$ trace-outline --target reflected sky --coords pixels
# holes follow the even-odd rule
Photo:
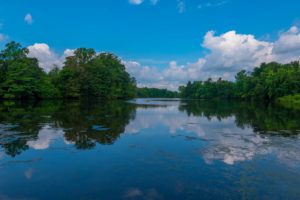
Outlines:
[[[300,164],[300,139],[299,135],[291,137],[283,137],[276,135],[264,135],[255,133],[252,127],[245,127],[241,128],[236,126],[236,119],[234,115],[223,118],[221,120],[216,117],[195,116],[193,115],[188,116],[186,112],[179,111],[178,107],[182,102],[171,101],[173,102],[159,102],[162,107],[154,107],[138,108],[136,112],[136,119],[130,122],[126,127],[125,132],[129,134],[136,134],[142,132],[146,129],[153,128],[159,128],[159,126],[164,126],[168,129],[168,133],[172,136],[184,136],[187,140],[192,139],[206,141],[208,145],[199,149],[204,160],[209,164],[216,160],[220,160],[227,164],[232,165],[237,162],[242,161],[251,160],[257,155],[273,154],[275,155],[286,164]],[[154,105],[158,105],[157,101]]]
[[[268,199],[298,199],[300,195],[298,188],[300,181],[300,158],[299,113],[272,105],[261,105],[237,102],[212,102],[186,101],[162,99],[139,99],[125,102],[95,102],[86,104],[85,102],[52,102],[37,104],[0,103],[0,199],[171,199],[243,199],[250,199],[264,197]]]

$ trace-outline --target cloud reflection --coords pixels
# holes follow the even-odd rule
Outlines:
[[[42,127],[40,131],[39,130],[38,139],[36,140],[31,140],[27,142],[27,145],[32,148],[36,150],[43,150],[48,149],[52,141],[58,138],[63,137],[64,131],[61,129],[55,129],[52,127],[48,125],[44,125],[46,126]]]
[[[185,112],[179,110],[179,101],[176,105],[156,107],[138,107],[136,113],[136,118],[127,125],[125,131],[128,134],[134,134],[141,133],[144,129],[154,128],[161,126],[167,127],[171,136],[186,134],[185,135],[190,136],[191,133],[193,137],[206,141],[208,145],[200,147],[200,153],[207,164],[211,164],[215,161],[221,161],[226,164],[233,165],[238,162],[253,160],[256,156],[260,155],[275,154],[278,160],[287,164],[300,163],[300,155],[296,152],[300,152],[300,138],[283,137],[279,136],[258,134],[252,127],[238,127],[236,123],[237,120],[235,115],[229,116],[222,118],[189,115]]]

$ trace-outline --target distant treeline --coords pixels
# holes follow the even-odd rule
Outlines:
[[[251,72],[241,71],[235,75],[235,81],[230,81],[219,79],[215,81],[210,78],[206,81],[200,81],[188,82],[186,86],[181,86],[178,93],[166,89],[146,88],[137,88],[135,79],[126,72],[124,64],[114,55],[109,53],[103,53],[97,54],[94,49],[80,48],[74,51],[74,55],[67,57],[63,67],[60,69],[56,67],[47,74],[39,65],[37,59],[28,57],[29,50],[23,47],[18,43],[10,41],[0,53],[0,99],[41,99],[74,98],[126,99],[135,97],[152,98],[172,98],[179,97],[189,99],[242,99],[265,100],[270,101],[290,95],[289,97],[281,100],[281,102],[300,102],[296,98],[300,91],[300,66],[299,62],[292,62],[288,64],[280,64],[275,62],[262,64]]]
[[[15,42],[9,42],[0,53],[0,98],[5,99],[40,99],[63,98],[75,98],[88,97],[106,99],[122,99],[135,97],[136,93],[136,80],[126,72],[125,67],[119,59],[115,55],[108,53],[97,54],[93,49],[80,48],[75,51],[73,56],[67,57],[62,69],[56,68],[47,73],[40,68],[37,59],[28,57],[29,50],[23,47],[19,44]]]
[[[247,72],[244,70],[236,74],[234,82],[223,80],[221,78],[216,81],[209,79],[206,81],[202,81],[188,82],[187,85],[179,88],[181,98],[200,99],[211,99],[215,98],[222,99],[240,99],[263,100],[272,101],[280,97],[300,93],[300,66],[299,62],[292,62],[288,64],[281,64],[274,62],[266,64],[266,63],[261,64],[261,66],[254,69],[253,72]]]
[[[137,97],[142,98],[175,98],[179,97],[179,93],[174,91],[170,91],[166,89],[149,88],[145,87],[146,88],[137,88]]]

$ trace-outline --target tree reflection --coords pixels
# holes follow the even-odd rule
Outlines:
[[[242,128],[251,127],[254,132],[264,134],[279,134],[287,136],[293,134],[298,134],[300,129],[300,112],[296,110],[283,108],[279,105],[249,102],[223,101],[183,101],[185,102],[179,106],[180,111],[185,111],[189,115],[199,116],[203,116],[210,120],[214,116],[220,120],[233,116],[235,118],[235,122],[238,127]]]
[[[42,102],[44,103],[24,102],[0,102],[0,144],[8,155],[15,156],[19,154],[28,149],[27,141],[37,138],[39,131],[45,123],[49,122],[49,118],[47,116],[54,112],[57,107],[52,103]]]
[[[52,115],[56,126],[65,129],[65,139],[70,142],[73,142],[78,149],[89,149],[94,147],[96,143],[107,144],[112,144],[119,138],[120,134],[124,132],[126,126],[135,116],[135,106],[121,101],[114,101],[110,102],[102,102],[98,103],[94,102],[75,102],[61,105],[60,109]]]
[[[261,104],[246,102],[206,101],[187,101],[167,103],[162,103],[154,102],[148,105],[143,104],[139,105],[122,101],[99,102],[81,101],[44,101],[42,102],[0,102],[0,146],[7,155],[14,156],[18,155],[30,148],[45,149],[49,147],[49,143],[59,135],[68,143],[74,144],[77,149],[89,149],[93,148],[98,144],[110,145],[116,141],[125,130],[126,126],[135,118],[137,106],[142,109],[148,108],[153,110],[153,115],[149,116],[141,116],[139,120],[143,122],[148,119],[154,123],[159,123],[164,120],[171,124],[178,124],[179,117],[183,119],[188,117],[184,114],[205,117],[208,119],[216,118],[221,121],[227,118],[231,117],[239,128],[251,128],[255,133],[268,134],[281,134],[285,136],[290,136],[294,134],[298,134],[300,129],[300,113],[294,110],[287,109],[271,104]],[[168,115],[162,115],[160,119],[152,120],[151,116],[157,118],[158,112],[166,111]],[[193,125],[193,130],[201,134],[201,131],[197,125]],[[132,125],[131,129],[139,130]],[[187,127],[191,127],[190,123]]]
[[[0,145],[4,150],[6,154],[14,157],[29,148],[28,142],[38,140],[39,133],[46,125],[54,129],[63,129],[65,140],[75,145],[79,149],[89,149],[95,147],[97,143],[104,144],[111,144],[115,142],[124,131],[126,126],[135,116],[135,105],[120,101],[104,102],[82,102],[76,101],[66,103],[62,101],[46,101],[42,102],[0,102]]]

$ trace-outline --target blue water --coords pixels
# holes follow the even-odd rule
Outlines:
[[[0,102],[0,199],[31,199],[81,199],[85,200],[112,199],[256,199],[300,199],[300,115],[299,111],[285,109],[275,105],[261,105],[239,102],[197,101],[181,101],[177,99],[139,99],[128,101],[96,102]]]

